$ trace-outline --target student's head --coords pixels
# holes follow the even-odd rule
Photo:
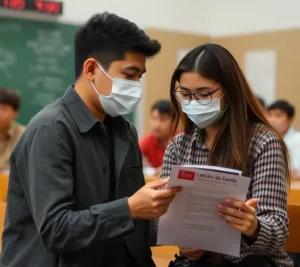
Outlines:
[[[268,118],[270,122],[280,135],[284,136],[286,132],[287,132],[293,121],[295,113],[295,108],[288,102],[284,100],[278,100],[271,104],[268,108]]]
[[[75,70],[76,82],[80,81],[81,84],[88,88],[92,88],[90,83],[91,81],[100,94],[106,96],[110,95],[112,88],[112,80],[108,77],[115,78],[119,78],[134,81],[139,81],[146,69],[145,63],[147,58],[156,55],[160,50],[161,46],[157,40],[153,40],[141,29],[135,24],[114,14],[106,12],[94,15],[90,20],[77,31],[74,42],[75,48]],[[97,103],[97,97],[96,92],[92,89],[85,92],[95,98],[95,103]]]
[[[155,102],[151,108],[151,115],[150,119],[151,133],[157,137],[158,138],[162,138],[162,139],[171,137],[170,136],[170,132],[172,121],[174,117],[174,111],[171,102],[166,100],[160,100],[156,102]]]
[[[17,92],[13,90],[6,88],[0,88],[0,130],[6,130],[17,116],[19,111],[20,105],[20,98]]]
[[[255,96],[249,86],[238,64],[229,51],[219,45],[213,44],[206,44],[197,47],[188,53],[181,61],[175,70],[172,77],[170,92],[171,99],[176,111],[177,116],[174,122],[174,126],[178,126],[181,109],[184,113],[183,120],[184,131],[189,134],[195,125],[199,127],[207,130],[214,128],[218,130],[217,135],[213,142],[211,149],[210,164],[214,164],[246,170],[251,124],[258,122],[271,126],[265,118],[262,110]]]
[[[259,96],[256,96],[257,101],[258,101],[263,108],[266,108],[266,105],[264,99]]]

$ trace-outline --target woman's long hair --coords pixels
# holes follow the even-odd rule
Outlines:
[[[185,134],[190,134],[194,126],[193,122],[184,114],[183,114],[174,94],[176,87],[183,72],[194,72],[198,73],[203,77],[218,82],[222,86],[225,93],[226,103],[229,104],[221,123],[221,127],[210,149],[209,164],[242,170],[244,174],[247,172],[248,154],[249,146],[251,139],[251,126],[255,123],[261,123],[276,133],[280,141],[283,152],[287,178],[289,182],[289,162],[288,153],[284,141],[276,132],[264,116],[262,108],[249,86],[238,64],[230,52],[221,46],[214,44],[204,44],[192,50],[183,58],[174,72],[171,80],[170,95],[172,103],[176,112],[176,116],[173,122],[173,129],[177,129],[181,117]]]

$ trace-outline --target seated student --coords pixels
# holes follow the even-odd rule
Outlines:
[[[292,125],[293,121],[295,117],[295,108],[288,102],[284,100],[276,101],[268,107],[268,118],[270,122],[277,131],[283,138],[286,144],[290,154],[291,167],[293,176],[300,177],[300,132],[295,130],[295,129]]]
[[[256,96],[257,101],[260,103],[261,107],[265,109],[266,107],[266,106],[265,102],[263,98],[259,96]]]
[[[198,248],[180,248],[180,255],[169,266],[215,266],[217,260],[223,266],[269,266],[292,267],[293,263],[284,250],[284,244],[289,234],[289,223],[287,213],[287,187],[289,180],[288,155],[284,142],[265,118],[259,105],[234,57],[224,48],[215,44],[206,44],[195,48],[184,57],[175,70],[171,81],[170,96],[177,115],[173,125],[178,126],[181,110],[184,114],[183,126],[185,132],[176,136],[169,144],[166,150],[162,169],[161,178],[169,177],[173,165],[182,164],[222,166],[242,170],[243,175],[251,177],[251,181],[246,202],[229,199],[225,200],[235,208],[221,205],[215,208],[221,220],[227,221],[229,226],[242,233],[241,252],[239,257],[235,257],[204,251]]]
[[[23,126],[14,121],[18,114],[20,106],[20,98],[16,91],[6,88],[0,88],[0,172],[7,172],[9,169],[9,162],[11,154],[15,146],[18,141],[24,130],[24,126]]]
[[[166,100],[160,100],[153,104],[151,109],[151,113],[150,122],[151,132],[141,138],[139,142],[139,145],[143,156],[147,161],[145,165],[149,164],[151,168],[156,168],[158,173],[162,165],[164,153],[167,145],[171,136],[170,132],[172,120],[174,117],[174,111],[171,102]]]

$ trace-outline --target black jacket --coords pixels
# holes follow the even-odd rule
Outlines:
[[[129,250],[138,263],[143,267],[154,266],[149,245],[149,221],[143,220],[133,221],[130,217],[127,198],[144,185],[141,157],[135,128],[122,117],[113,118],[113,135],[115,155],[116,201],[108,202],[109,184],[109,155],[107,137],[104,126],[91,113],[71,86],[63,97],[46,107],[32,119],[12,154],[5,224],[3,236],[3,247],[1,255],[0,267],[104,267],[102,262],[103,254],[103,245],[106,240],[116,236],[124,236],[125,242]]]

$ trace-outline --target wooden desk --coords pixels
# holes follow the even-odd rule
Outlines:
[[[7,174],[4,174],[0,173],[0,201],[6,201],[7,197],[8,186],[8,182],[9,178]]]
[[[300,221],[300,189],[291,189],[288,194],[288,209],[287,207],[288,214],[290,221],[289,238],[285,245],[285,250],[288,252],[300,252],[300,227],[299,229]],[[295,188],[296,187],[292,184],[291,188]]]
[[[157,267],[167,267],[172,259],[173,261],[175,257],[175,256],[173,255],[178,254],[179,250],[178,247],[172,246],[156,246],[158,247],[153,247],[151,248],[153,255],[153,259]]]

